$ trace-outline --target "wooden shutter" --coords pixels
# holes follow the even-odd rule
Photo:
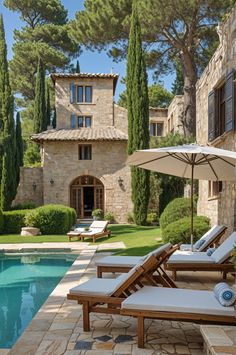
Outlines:
[[[227,79],[225,85],[225,132],[229,131],[234,129],[234,72],[232,71],[227,77]]]
[[[76,103],[76,85],[74,83],[70,83],[70,103]]]
[[[215,139],[216,137],[216,129],[215,131],[216,124],[215,119],[216,121],[216,112],[215,108],[216,104],[215,105],[216,96],[215,91],[213,91],[209,93],[208,98],[208,140],[211,141]]]

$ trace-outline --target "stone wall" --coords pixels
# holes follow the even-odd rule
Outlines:
[[[71,114],[92,116],[92,127],[101,126],[114,126],[113,117],[113,78],[79,78],[81,79],[73,78],[57,78],[55,85],[55,102],[57,114],[57,128],[70,128],[70,118]],[[92,103],[78,103],[70,104],[70,83],[75,83],[75,84],[92,86]]]
[[[110,211],[114,213],[115,217],[118,222],[127,222],[127,214],[132,211],[131,192],[131,186],[130,167],[126,165],[126,142],[111,141],[113,142],[92,142],[92,160],[78,160],[78,142],[45,142],[44,145],[44,173],[43,177],[44,193],[44,203],[60,203],[66,205],[70,205],[70,185],[75,178],[84,175],[90,175],[95,177],[103,183],[105,191],[105,211]],[[123,180],[123,187],[120,187],[118,181],[120,176]],[[50,184],[50,179],[54,179],[54,185]]]
[[[13,201],[13,205],[15,205],[27,202],[32,202],[36,204],[38,206],[43,205],[43,168],[39,167],[33,168],[29,168],[21,167],[20,170],[20,182],[18,186],[17,193],[15,200]]]
[[[183,115],[183,110],[184,104],[182,95],[176,95],[171,102],[168,108],[168,120],[167,118],[166,123],[165,130],[166,134],[171,133],[175,133],[179,132],[180,134],[184,134],[182,121]]]
[[[114,104],[114,124],[115,128],[116,128],[127,134],[128,130],[128,124],[127,109],[116,104]]]
[[[201,144],[208,144],[208,95],[213,89],[218,87],[224,82],[226,77],[231,71],[231,70],[236,68],[236,5],[225,23],[218,27],[218,31],[220,38],[220,44],[197,84],[196,94],[197,106],[197,114],[196,118],[197,128],[197,142]],[[223,182],[223,187],[217,199],[207,199],[208,193],[208,181],[200,181],[199,186],[198,214],[204,214],[210,217],[212,224],[224,224],[228,226],[228,233],[232,232],[235,228],[235,200],[236,196],[235,191],[235,184],[228,182]],[[233,132],[228,132],[219,137],[212,142],[211,145],[221,148],[236,151],[236,134]]]

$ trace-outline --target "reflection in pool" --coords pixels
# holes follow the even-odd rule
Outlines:
[[[78,255],[72,254],[31,254],[8,255],[0,254],[0,348],[10,348],[22,333],[42,305],[70,267]]]

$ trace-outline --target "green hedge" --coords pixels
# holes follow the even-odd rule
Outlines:
[[[50,235],[63,234],[67,233],[75,223],[76,219],[76,213],[74,209],[61,205],[55,205],[47,205],[39,207],[31,211],[26,215],[25,220],[26,225],[39,228],[42,234],[46,235]]]
[[[3,233],[6,234],[18,234],[21,232],[21,228],[25,226],[25,218],[26,214],[30,212],[32,210],[28,210],[24,209],[26,210],[21,210],[7,211],[3,212]]]
[[[180,243],[190,243],[190,218],[189,216],[178,220],[170,224],[163,230],[162,231],[162,238],[164,243],[168,243],[169,242],[173,244]],[[194,226],[193,228],[194,242],[196,241],[204,234],[209,230],[210,226],[210,219],[204,216],[195,216],[193,220],[193,224]]]
[[[167,205],[160,217],[160,228],[164,230],[169,224],[182,218],[186,216],[190,216],[191,212],[191,202],[189,198],[176,198]],[[195,199],[194,201],[194,215],[196,215],[197,211],[197,204]]]
[[[0,210],[0,234],[2,234],[3,233],[4,223],[3,213],[1,209]]]

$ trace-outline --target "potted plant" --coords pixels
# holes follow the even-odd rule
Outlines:
[[[100,209],[96,209],[92,211],[92,215],[94,220],[102,220],[103,216],[103,211]]]

